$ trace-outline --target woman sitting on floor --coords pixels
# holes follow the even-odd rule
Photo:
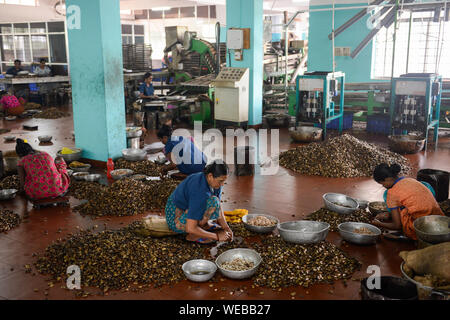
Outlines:
[[[70,181],[67,171],[67,166],[63,158],[57,157],[54,161],[48,153],[35,151],[27,142],[21,139],[17,139],[16,143],[16,152],[20,159],[18,163],[18,169],[20,184],[20,190],[25,192],[27,197],[33,200],[54,198],[65,195],[69,187]]]
[[[203,172],[193,174],[186,178],[174,191],[170,196],[167,202],[165,210],[166,220],[170,229],[178,233],[186,234],[186,240],[205,244],[217,241],[231,241],[233,238],[233,234],[225,219],[224,213],[221,209],[220,202],[222,187],[228,176],[228,166],[224,163],[215,160],[214,162],[206,166]]]
[[[397,164],[390,165],[384,163],[379,165],[375,168],[373,176],[375,181],[387,188],[386,201],[390,214],[391,222],[382,222],[378,220],[386,220],[390,218],[384,214],[379,214],[371,224],[393,230],[402,230],[405,235],[412,239],[417,240],[413,224],[415,220],[423,216],[434,215],[444,215],[433,195],[433,191],[427,185],[412,178],[402,177],[398,176],[402,168]]]

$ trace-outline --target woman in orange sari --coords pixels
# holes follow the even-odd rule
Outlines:
[[[377,215],[372,224],[379,227],[394,230],[402,230],[405,235],[412,239],[417,240],[413,224],[415,220],[423,216],[434,215],[444,215],[432,193],[425,185],[415,179],[399,176],[401,169],[400,165],[394,164],[390,166],[386,163],[382,163],[375,168],[373,176],[375,181],[383,185],[387,190],[387,196],[386,201],[387,205],[390,210],[391,222],[380,222],[388,218],[383,214]]]

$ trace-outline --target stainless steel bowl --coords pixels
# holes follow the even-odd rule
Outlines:
[[[16,137],[14,136],[5,136],[3,137],[5,142],[10,142],[15,141]]]
[[[424,147],[425,143],[425,139],[422,137],[411,135],[396,135],[392,136],[388,136],[389,142],[389,148],[393,151],[398,153],[407,154],[411,154],[420,152]]]
[[[205,282],[209,280],[213,277],[217,270],[216,264],[208,260],[200,259],[196,259],[194,260],[190,260],[186,262],[182,265],[182,269],[186,277],[190,280],[196,282]]]
[[[73,167],[69,165],[69,168],[73,170],[75,172],[89,172],[90,168],[91,170],[91,165],[89,164],[84,165],[86,166],[78,167]]]
[[[89,173],[87,172],[77,172],[72,174],[75,179],[80,181],[85,180],[85,177],[89,175]]]
[[[61,150],[60,149],[57,153],[57,156],[60,156],[68,163],[75,161],[79,161],[77,160],[81,159],[82,153],[82,149],[78,148],[72,148],[73,152],[74,150],[75,152],[71,154],[61,154]]]
[[[283,240],[287,242],[295,243],[300,244],[311,244],[320,242],[324,240],[329,232],[330,226],[328,223],[315,221],[300,220],[298,221],[294,221],[286,222],[278,224],[277,228],[279,233]]]
[[[291,138],[296,142],[309,142],[320,141],[322,138],[323,129],[319,128],[306,126],[301,126],[303,127],[298,127],[297,129],[293,128],[290,128],[289,130]]]
[[[126,177],[130,176],[134,174],[134,171],[129,169],[118,169],[110,172],[111,175],[114,180],[119,180]]]
[[[381,230],[375,226],[366,223],[354,222],[346,222],[338,225],[338,229],[340,234],[343,239],[349,242],[362,245],[375,244],[377,240],[381,234]],[[373,232],[373,235],[365,234],[361,234],[354,232],[354,230],[362,227],[366,228]]]
[[[242,217],[242,221],[246,229],[253,232],[258,233],[271,233],[277,226],[280,222],[276,217],[264,214],[248,214]],[[268,227],[262,226],[255,226],[248,223],[250,220],[259,216],[263,216],[275,222],[276,223],[272,226]]]
[[[348,214],[352,213],[358,209],[358,202],[354,199],[343,194],[333,193],[327,193],[323,195],[323,197],[324,203],[327,209],[342,214]],[[352,208],[348,208],[334,203],[339,203],[345,205],[345,206],[349,206]]]
[[[256,272],[258,268],[262,261],[261,257],[255,250],[243,248],[236,248],[224,252],[218,256],[215,262],[218,268],[223,275],[229,278],[234,279],[244,279],[252,277]],[[221,266],[224,262],[231,261],[237,258],[240,258],[252,261],[254,263],[254,267],[251,269],[243,271],[232,271],[224,269]]]
[[[139,127],[127,127],[126,130],[126,137],[129,139],[134,138],[141,137],[143,133],[141,128]]]
[[[52,136],[46,135],[42,136],[38,136],[38,140],[43,143],[47,143],[51,141],[52,140]]]
[[[101,176],[100,174],[90,174],[85,176],[85,180],[91,182],[96,182],[100,180]]]
[[[13,189],[3,189],[5,190],[0,190],[0,200],[7,200],[14,199],[18,191],[19,190]]]
[[[370,202],[368,206],[370,212],[374,215],[376,215],[382,213],[388,212],[386,203],[381,201],[378,201],[374,202]],[[385,209],[380,209],[377,207],[382,207]]]
[[[369,203],[370,202],[366,200],[354,199],[357,201],[358,205],[359,210],[360,209],[364,209],[363,210],[367,208]]]
[[[122,154],[125,160],[132,161],[142,161],[146,159],[146,155],[147,155],[146,151],[140,149],[130,148],[122,151]]]
[[[434,215],[420,217],[415,220],[413,224],[416,234],[419,239],[428,243],[437,244],[437,243],[446,242],[450,241],[450,217]]]

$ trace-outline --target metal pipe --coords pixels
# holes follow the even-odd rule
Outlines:
[[[389,26],[392,24],[394,16],[394,12],[391,10],[387,15],[379,24],[379,29],[378,27],[373,29],[362,41],[353,51],[350,56],[354,58],[363,50],[372,39],[379,31],[383,27],[389,25]]]
[[[394,25],[393,44],[393,50],[392,61],[391,78],[395,77],[394,76],[395,60],[395,54],[396,40],[397,22],[398,8],[399,0],[396,0],[396,5],[397,5],[394,9]]]
[[[410,15],[409,27],[408,38],[407,54],[406,67],[406,73],[408,73],[409,67],[410,48],[411,37],[412,23],[412,17],[413,13],[411,10]]]
[[[335,37],[362,18],[367,14],[367,8],[363,9],[338,28],[335,30],[334,35]],[[374,6],[378,5],[384,1],[385,0],[377,0],[370,4],[370,6]],[[332,33],[331,32],[328,36],[328,37],[331,41],[332,38]],[[336,8],[332,9],[336,11]]]

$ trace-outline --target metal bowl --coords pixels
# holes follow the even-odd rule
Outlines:
[[[76,172],[72,174],[75,179],[80,181],[85,180],[85,177],[89,175],[89,173],[87,172]]]
[[[324,203],[327,209],[342,214],[348,214],[352,213],[358,209],[358,202],[354,199],[343,194],[333,193],[327,193],[323,195],[323,197]],[[351,208],[348,208],[337,204],[335,203],[339,203],[347,206],[351,206]]]
[[[100,180],[101,176],[100,174],[90,174],[85,176],[85,180],[91,182],[96,182]]]
[[[425,297],[431,300],[447,300],[450,296],[450,290],[437,290],[432,287],[426,286],[421,283],[416,281],[409,276],[405,271],[404,268],[405,262],[403,261],[400,266],[400,269],[402,274],[405,279],[414,284],[415,284],[420,295],[424,296],[424,293],[428,295],[429,296]]]
[[[73,167],[70,165],[69,164],[69,168],[73,170],[75,172],[89,172],[89,171],[91,167],[91,165],[89,164],[84,165],[86,166],[78,167]]]
[[[381,230],[375,226],[366,223],[354,222],[346,222],[338,225],[338,229],[340,234],[343,239],[349,242],[362,245],[375,244],[377,240],[381,234]],[[367,228],[375,234],[372,235],[355,233],[354,230],[362,227]]]
[[[370,288],[367,286],[369,278],[361,279],[361,292],[362,300],[418,300],[417,289],[415,285],[407,280],[399,277],[389,276],[381,276],[380,279],[380,288]]]
[[[69,176],[72,176],[74,172],[73,170],[69,169],[67,169],[67,172]]]
[[[209,280],[213,277],[217,270],[216,264],[208,260],[198,259],[190,260],[186,262],[182,265],[182,269],[186,277],[190,280],[196,282],[205,282]],[[195,274],[199,272],[201,274]]]
[[[142,128],[138,127],[127,127],[126,130],[126,137],[129,139],[134,138],[141,137],[143,133]]]
[[[124,149],[122,152],[122,154],[125,160],[132,161],[142,161],[146,159],[146,155],[147,155],[146,151],[140,149],[130,148],[128,149]]]
[[[315,221],[300,220],[298,221],[294,221],[286,222],[278,224],[277,228],[279,233],[283,240],[287,242],[295,243],[300,244],[311,244],[320,242],[324,240],[329,232],[330,226],[328,223]]]
[[[276,113],[278,114],[268,114],[264,115],[264,117],[266,120],[269,127],[285,127],[289,126],[290,118],[290,116],[286,114]]]
[[[129,169],[118,169],[110,172],[111,175],[114,180],[119,180],[126,177],[130,176],[134,174],[134,171]]]
[[[436,244],[438,243],[450,241],[450,217],[445,216],[433,215],[421,217],[415,220],[413,224],[416,234],[419,239],[428,243]]]
[[[5,200],[14,199],[18,190],[14,189],[3,189],[5,190],[0,190],[0,200]]]
[[[366,200],[354,199],[357,201],[358,205],[359,210],[360,209],[364,209],[363,210],[367,208],[369,203],[370,202]]]
[[[15,141],[16,137],[14,136],[5,136],[3,137],[5,142],[10,142]]]
[[[4,120],[11,121],[15,120],[18,118],[15,116],[8,116],[4,118],[6,119]]]
[[[149,145],[145,146],[144,150],[148,153],[152,154],[157,153],[163,150],[165,146],[162,142],[156,142]]]
[[[389,142],[389,148],[393,151],[399,153],[411,154],[420,152],[424,147],[425,143],[425,139],[422,137],[411,135],[394,135],[388,136]]]
[[[75,161],[79,161],[77,160],[81,159],[82,153],[82,149],[76,148],[71,149],[76,152],[72,153],[73,154],[61,154],[61,150],[60,150],[57,152],[57,156],[59,156],[63,158],[66,162],[67,163],[68,163]]]
[[[382,213],[388,212],[386,203],[381,201],[378,201],[374,202],[370,202],[368,206],[370,212],[374,215],[376,215]],[[385,209],[380,209],[376,207],[383,206],[384,208]]]
[[[244,279],[252,277],[256,273],[257,269],[262,261],[261,257],[255,250],[243,248],[237,248],[235,249],[227,250],[217,257],[215,262],[218,268],[223,275],[229,278],[234,279]],[[251,269],[243,271],[232,271],[224,269],[221,266],[224,262],[231,261],[237,258],[240,258],[252,261],[254,263],[254,267]]]
[[[296,142],[307,142],[320,141],[322,138],[323,129],[314,127],[303,126],[301,127],[296,128],[298,129],[292,128],[289,129],[289,130],[291,138]]]
[[[43,136],[38,136],[38,140],[43,143],[46,143],[51,141],[52,140],[52,136],[45,135]]]
[[[276,217],[264,214],[248,214],[242,217],[242,221],[246,229],[253,232],[258,233],[271,233],[277,226],[280,222]],[[262,216],[266,217],[275,222],[276,223],[272,226],[268,227],[262,226],[255,226],[248,223],[251,219],[258,217],[258,216]]]

